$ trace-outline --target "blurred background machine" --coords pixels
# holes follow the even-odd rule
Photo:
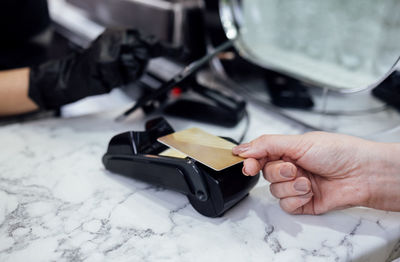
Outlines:
[[[83,1],[77,0],[66,0],[70,3],[80,8],[86,12],[91,19],[106,27],[116,28],[126,28],[133,27],[138,29],[146,34],[150,34],[155,36],[159,39],[177,46],[184,46],[190,55],[188,58],[194,59],[200,57],[205,54],[206,50],[205,43],[203,11],[203,2],[200,0],[188,0],[184,1],[176,0],[146,0],[148,1],[138,0],[119,1],[111,0],[87,0]]]
[[[178,58],[161,58],[151,61],[147,73],[137,84],[123,88],[123,94],[112,94],[116,99],[114,105],[128,104],[142,95],[153,91],[182,70],[188,63],[200,58],[226,41],[232,41],[234,47],[223,52],[210,61],[209,65],[192,76],[190,80],[171,93],[149,102],[144,109],[149,114],[169,99],[176,100],[189,93],[203,103],[210,103],[210,99],[198,94],[199,86],[219,91],[236,101],[245,100],[313,130],[335,131],[364,136],[388,132],[399,127],[400,117],[397,110],[400,100],[399,74],[396,69],[400,51],[400,15],[394,11],[399,9],[399,2],[395,0],[373,1],[311,1],[297,0],[286,3],[276,0],[101,0],[53,0],[48,2],[56,39],[63,37],[66,41],[58,41],[58,46],[76,50],[84,48],[107,27],[134,27],[146,34],[151,34],[175,46],[185,49],[185,55]],[[74,115],[74,104],[63,109],[64,116]],[[101,103],[102,110],[110,103],[108,98],[106,103]],[[52,52],[58,56],[64,52]],[[359,131],[354,133],[354,125]]]

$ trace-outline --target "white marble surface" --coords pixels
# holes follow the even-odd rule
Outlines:
[[[286,214],[280,209],[277,201],[270,194],[266,182],[262,179],[246,199],[219,219],[200,216],[189,204],[185,196],[113,174],[105,170],[101,162],[101,158],[111,137],[120,131],[144,129],[142,116],[139,112],[123,124],[117,124],[112,121],[116,114],[100,114],[91,115],[67,119],[50,119],[4,126],[0,130],[0,261],[200,261],[390,261],[400,256],[400,214],[360,208],[332,212],[321,216],[294,216]],[[249,140],[263,133],[298,133],[304,130],[251,107],[251,131],[245,139]],[[219,128],[207,125],[190,123],[168,118],[177,130],[192,126],[197,126],[215,134],[238,138],[243,127],[243,123],[234,129]]]

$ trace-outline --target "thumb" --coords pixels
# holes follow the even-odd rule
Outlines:
[[[259,159],[266,158],[270,161],[277,160],[286,157],[291,159],[296,160],[301,156],[306,149],[306,147],[302,146],[302,135],[264,135],[248,143],[237,146],[233,148],[232,152],[236,155],[246,158],[252,158]]]

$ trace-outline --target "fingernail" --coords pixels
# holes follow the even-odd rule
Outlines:
[[[292,178],[294,176],[294,172],[292,166],[286,165],[284,165],[280,170],[280,174],[284,177],[288,178]]]
[[[250,144],[248,143],[244,143],[246,144],[242,144],[237,146],[232,149],[232,152],[237,155],[238,155],[245,152],[249,150],[250,146]]]
[[[307,181],[305,181],[302,179],[303,180],[299,180],[294,183],[294,187],[296,191],[303,192],[307,192],[309,191],[309,187]]]
[[[245,168],[243,165],[242,172],[245,176],[249,176],[246,172]]]

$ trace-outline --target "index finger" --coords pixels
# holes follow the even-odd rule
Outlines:
[[[297,156],[301,154],[301,135],[264,135],[248,143],[237,146],[233,148],[232,152],[236,155],[246,158],[250,158],[261,159],[266,158],[270,161],[281,159],[284,155],[292,159],[296,159]]]

